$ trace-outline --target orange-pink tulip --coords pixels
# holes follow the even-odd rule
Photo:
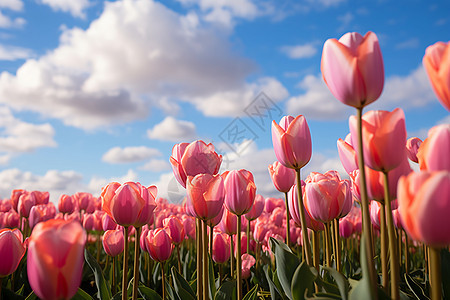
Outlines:
[[[64,194],[62,194],[59,199],[58,208],[59,212],[66,213],[70,214],[73,213],[76,207],[75,203],[72,197],[68,195]]]
[[[442,104],[446,109],[450,111],[450,42],[445,43],[443,42],[438,42],[426,48],[425,54],[423,58],[423,64],[427,72],[429,78],[431,82],[433,88],[438,98]]]
[[[86,239],[86,233],[80,223],[72,221],[56,220],[53,219],[36,225],[29,239],[28,250],[27,270],[29,282],[31,287],[39,298],[44,299],[69,299],[75,295],[81,282],[84,259],[84,250]]]
[[[172,241],[175,245],[181,244],[184,240],[186,235],[183,223],[180,220],[177,216],[172,215],[167,218],[163,220],[163,225],[164,227],[167,231]]]
[[[358,169],[357,157],[356,152],[352,145],[351,136],[349,133],[343,141],[341,138],[338,139],[337,144],[338,152],[341,163],[347,173],[349,174]]]
[[[295,181],[296,175],[294,170],[286,167],[276,160],[273,164],[269,165],[268,169],[273,183],[277,190],[283,193],[288,192],[291,188]]]
[[[103,247],[107,255],[114,257],[118,256],[119,254],[123,252],[124,248],[124,235],[123,230],[119,229],[121,230],[107,230],[103,235],[103,239],[102,241]]]
[[[338,40],[334,39],[330,39],[325,42],[323,49],[321,65],[321,69],[324,80],[331,92],[338,100],[347,105],[357,108],[361,108],[377,100],[381,94],[384,84],[384,68],[382,55],[377,36],[372,32],[368,32],[364,37],[355,31],[344,35]]]
[[[250,211],[253,205],[256,194],[256,186],[254,182],[253,174],[251,172],[244,169],[237,170],[227,171],[222,174],[222,177],[224,177],[225,194],[225,198],[224,203],[226,208],[231,212],[239,216],[243,215]]]
[[[25,248],[23,244],[23,237],[21,232],[17,229],[12,230],[4,228],[6,229],[0,229],[0,278],[7,276],[13,273],[17,268],[21,260],[25,253]]]
[[[424,171],[411,173],[407,176],[401,177],[398,186],[398,207],[403,227],[412,238],[433,247],[442,247],[450,245],[450,219],[447,214],[450,210],[450,171],[436,171],[432,172]]]
[[[294,169],[300,169],[308,163],[312,154],[312,145],[310,131],[304,115],[300,115],[295,118],[291,116],[284,116],[278,125],[274,120],[272,123],[272,140],[275,153],[278,161],[286,167]]]
[[[253,205],[251,209],[248,213],[245,214],[245,218],[248,220],[252,221],[258,218],[262,213],[264,209],[265,204],[265,200],[263,196],[259,194],[258,193],[255,197],[255,199]]]
[[[213,248],[212,259],[217,263],[222,264],[228,261],[230,257],[230,241],[228,236],[224,233],[219,233],[214,235],[213,242]]]
[[[155,230],[149,230],[149,231],[145,240],[147,250],[153,260],[160,262],[163,262],[169,259],[172,253],[173,248],[172,241],[169,235],[164,228],[159,228]]]
[[[385,111],[369,111],[362,116],[363,151],[366,165],[372,169],[379,171],[389,171],[397,167],[403,160],[406,155],[405,149],[406,145],[406,133],[405,116],[403,110],[397,108],[391,112]],[[357,120],[356,116],[351,116],[349,121],[350,129],[353,141],[357,135]]]
[[[444,124],[433,127],[428,131],[428,136],[421,145],[417,153],[419,164],[420,169],[423,170],[433,171],[444,170],[450,171],[450,124]]]
[[[289,211],[292,218],[298,226],[301,226],[300,213],[299,209],[298,200],[297,186],[295,183],[293,187],[288,194],[288,199]],[[305,219],[307,227],[315,231],[319,231],[324,229],[323,223],[317,221],[311,217],[307,211],[305,211]],[[305,206],[305,184],[302,180],[303,202]]]
[[[407,155],[410,160],[416,163],[418,163],[418,159],[417,154],[420,147],[423,141],[420,138],[416,137],[412,137],[408,139],[406,145],[407,151]]]

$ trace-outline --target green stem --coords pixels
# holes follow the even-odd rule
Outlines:
[[[202,252],[203,247],[202,240],[203,240],[202,227],[201,220],[197,218],[196,221],[196,234],[197,262],[197,298],[198,300],[202,300],[203,298],[203,292],[202,275],[203,271],[202,269],[202,265],[201,261],[203,257],[203,250]]]
[[[366,261],[368,269],[368,274],[370,281],[370,286],[372,299],[378,299],[377,290],[377,282],[374,264],[373,259],[373,246],[370,216],[369,211],[368,192],[367,194],[366,179],[364,157],[363,149],[362,130],[362,112],[363,108],[361,107],[357,109],[357,135],[358,151],[357,151],[359,171],[360,183],[359,187],[360,191],[361,206],[363,231],[364,242],[366,246],[365,249],[365,253],[361,253]]]
[[[250,254],[250,228],[251,222],[249,219],[248,222],[246,232],[247,233],[246,248],[247,249],[246,253]]]
[[[313,264],[315,268],[319,271],[320,265],[320,241],[319,232],[315,231],[313,231],[312,241],[313,251]]]
[[[335,229],[335,225],[334,221],[330,221],[328,224],[330,225],[330,232],[332,248],[332,251],[335,263],[335,266],[337,266],[337,255],[336,242]]]
[[[289,193],[285,192],[285,198],[286,216],[286,243],[289,248],[290,246],[290,224],[289,219],[290,221],[290,215],[288,203],[288,194]]]
[[[117,257],[113,257],[113,268],[112,285],[112,291],[113,297],[116,293],[116,265]]]
[[[96,258],[97,262],[100,264],[101,245],[101,235],[99,234],[97,234],[93,232],[93,234],[96,234],[97,235],[97,239],[96,244],[97,248],[96,251],[97,249]]]
[[[324,223],[325,233],[325,243],[326,257],[326,261],[327,267],[331,267],[331,251],[330,246],[331,248],[330,239],[330,223]]]
[[[182,274],[181,264],[180,251],[180,244],[177,244],[176,247],[177,253],[178,269],[179,273]]]
[[[208,282],[209,276],[208,261],[209,263],[208,250],[208,236],[207,223],[204,219],[203,222],[203,276],[202,280],[203,284],[203,298],[204,300],[208,300],[209,298],[209,286]]]
[[[432,247],[429,247],[430,259],[430,276],[431,282],[431,299],[434,300],[441,300],[442,298],[442,287],[441,268],[441,264],[440,249]]]
[[[242,274],[242,269],[241,264],[242,266],[241,257],[241,216],[237,216],[237,235],[236,264],[237,287],[237,299],[240,300],[242,299],[242,278],[241,280]]]
[[[213,246],[214,230],[214,226],[209,226],[210,231],[208,232],[210,233],[209,236],[209,252],[211,257],[212,257],[213,251]]]
[[[134,260],[134,267],[133,286],[132,299],[135,300],[137,299],[138,290],[139,278],[139,265],[140,243],[141,227],[137,227],[135,231],[135,239]]]
[[[166,298],[166,294],[165,277],[165,266],[164,262],[160,262],[161,266],[162,283],[162,299],[165,300]]]
[[[388,262],[387,258],[388,250],[388,246],[386,242],[387,237],[386,228],[386,214],[384,201],[382,204],[381,202],[380,215],[380,255],[381,259],[382,279],[382,285],[385,292],[388,292],[389,279],[388,272]]]
[[[384,176],[385,205],[386,217],[388,233],[389,245],[390,263],[391,285],[391,297],[395,300],[400,298],[399,293],[399,282],[400,278],[399,271],[399,265],[397,253],[397,249],[395,232],[395,228],[394,226],[390,200],[389,189],[388,172],[383,172]]]
[[[340,273],[341,267],[341,243],[339,229],[339,219],[334,219],[335,240],[336,246],[336,254],[335,252],[336,258],[336,268]]]
[[[230,263],[231,275],[231,279],[235,278],[234,277],[234,270],[235,272],[234,265],[234,254],[235,256],[234,250],[234,246],[233,235],[230,235]]]
[[[306,219],[304,209],[303,200],[303,196],[301,184],[300,173],[300,169],[296,169],[296,176],[297,188],[298,202],[302,233],[303,241],[303,247],[305,252],[306,260],[307,264],[311,266],[312,265],[311,256],[311,252],[308,233],[307,230]]]
[[[127,300],[127,283],[128,263],[128,226],[127,226],[125,227],[124,228],[124,244],[123,263],[123,268],[122,287],[122,300]]]

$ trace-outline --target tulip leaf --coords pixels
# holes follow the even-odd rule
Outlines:
[[[96,260],[90,253],[86,248],[85,250],[85,259],[87,263],[91,269],[94,274],[95,281],[98,292],[97,294],[97,298],[102,300],[107,299],[111,299],[112,296],[110,290],[107,285],[100,266],[99,265]]]
[[[256,300],[257,298],[257,294],[259,285],[258,287],[257,283],[244,297],[243,300]]]
[[[222,284],[217,291],[215,295],[214,300],[236,300],[237,288],[236,282],[237,281],[233,280],[231,281],[227,281]]]
[[[162,300],[162,297],[155,291],[143,285],[139,285],[138,288],[138,290],[140,294],[144,300]]]
[[[291,285],[294,274],[296,270],[300,263],[299,258],[291,252],[289,248],[283,243],[278,241],[271,237],[270,239],[273,251],[275,255],[276,266],[278,278],[283,289],[288,298],[292,300]]]
[[[70,299],[73,300],[92,300],[93,298],[83,290],[80,288],[78,288],[77,293]]]
[[[33,292],[35,291],[32,291],[26,298],[26,300],[34,300],[38,299],[37,295]]]
[[[173,266],[171,270],[173,281],[173,286],[176,294],[182,299],[195,299],[195,295],[196,296],[194,292],[187,281],[181,275],[174,266]]]
[[[26,298],[22,296],[15,293],[9,289],[4,288],[4,289],[1,290],[1,294],[0,296],[4,296],[3,297],[2,299],[15,300],[22,300]],[[36,297],[32,299],[37,299],[37,298],[34,293],[32,294]],[[28,300],[28,297],[27,298]]]
[[[411,291],[417,299],[429,299],[421,285],[413,278],[408,274],[406,272],[404,275],[405,281]]]
[[[281,298],[281,294],[277,287],[273,281],[269,273],[268,265],[264,265],[263,268],[265,275],[269,285],[269,289],[271,297],[271,299],[279,299]]]
[[[343,274],[342,274],[335,269],[333,268],[327,267],[323,267],[322,269],[328,272],[332,277],[335,281],[339,290],[340,295],[343,300],[347,300],[350,287],[350,285],[348,281]]]
[[[217,292],[215,284],[215,278],[214,273],[213,262],[210,255],[208,253],[208,258],[209,262],[208,266],[209,276],[209,297],[212,299],[216,293]]]
[[[313,283],[317,276],[316,274],[312,273],[310,268],[304,260],[297,268],[294,273],[292,277],[291,286],[291,295],[293,300],[301,300],[305,299],[305,291],[307,290],[312,291],[314,286]]]

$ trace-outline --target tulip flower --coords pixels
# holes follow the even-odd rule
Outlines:
[[[351,134],[348,134],[345,139],[346,140],[338,139],[337,144],[338,152],[341,163],[348,174],[352,173],[353,171],[358,169],[357,157],[356,152],[352,144],[351,138]]]
[[[242,258],[242,275],[243,279],[247,279],[249,278],[251,274],[250,269],[256,262],[255,258],[252,255],[248,254],[243,254],[241,260]]]
[[[325,43],[323,49],[321,65],[321,69],[324,80],[331,92],[338,100],[347,105],[357,108],[363,107],[377,100],[381,94],[384,84],[384,70],[382,54],[379,45],[378,39],[375,33],[369,31],[364,37],[355,31],[344,35],[339,40],[333,39],[328,39]]]
[[[312,154],[312,146],[311,137],[308,125],[304,116],[300,115],[294,119],[292,116],[284,116],[278,125],[274,120],[272,123],[272,140],[275,153],[278,161],[286,167],[294,169],[300,169],[308,163]]]
[[[420,146],[417,155],[419,163],[419,166],[421,170],[433,171],[444,170],[450,171],[450,124],[441,124],[443,125],[438,125],[432,128],[428,131],[428,136]]]
[[[60,196],[58,206],[58,210],[63,213],[67,213],[69,214],[73,213],[76,207],[73,199],[71,196],[64,194]]]
[[[70,299],[75,295],[81,282],[84,259],[84,250],[86,239],[86,233],[79,222],[59,220],[50,220],[36,225],[29,239],[27,262],[27,269],[29,282],[31,287],[39,298],[44,299]]]
[[[277,190],[283,193],[288,193],[295,181],[295,172],[293,169],[289,168],[286,167],[276,160],[273,164],[269,165],[268,169],[273,183]]]
[[[214,235],[213,243],[213,247],[212,258],[216,263],[221,264],[225,263],[230,257],[230,241],[228,237],[225,233],[219,233]]]
[[[345,217],[339,220],[339,230],[340,236],[344,238],[348,238],[353,234],[354,230],[354,224],[350,218]]]
[[[107,230],[103,235],[103,240],[102,240],[104,251],[105,249],[106,254],[112,257],[115,257],[122,253],[124,248],[124,235],[122,230]]]
[[[159,228],[155,230],[149,230],[146,239],[146,247],[152,259],[159,262],[163,262],[169,259],[172,253],[173,248],[172,241],[166,229],[163,228]]]
[[[438,42],[426,48],[425,54],[423,58],[423,64],[430,80],[435,93],[442,104],[446,109],[450,111],[450,43]]]
[[[14,210],[18,211],[18,205],[19,199],[22,194],[26,192],[26,190],[20,189],[15,189],[11,191],[11,195],[10,197],[11,203],[14,209]]]
[[[222,174],[222,177],[224,177],[225,192],[225,199],[224,203],[226,208],[231,212],[239,216],[243,215],[250,211],[253,205],[256,194],[256,186],[253,178],[253,174],[246,170],[242,169],[238,170],[227,171]]]
[[[391,112],[385,111],[370,111],[362,116],[363,151],[366,165],[372,169],[385,172],[389,171],[400,165],[406,154],[406,151],[399,151],[399,149],[405,149],[406,145],[406,131],[404,111],[398,108]],[[351,116],[349,121],[351,134],[353,139],[357,136],[357,117]]]
[[[13,230],[4,228],[6,229],[0,229],[0,283],[2,278],[11,274],[16,270],[21,260],[25,253],[25,248],[23,244],[23,237],[21,232],[17,229]],[[1,293],[1,286],[0,291]]]
[[[258,193],[255,197],[255,199],[252,207],[250,211],[245,214],[245,218],[250,221],[256,220],[262,213],[264,209],[265,204],[265,200],[263,196],[259,194]]]
[[[299,211],[297,194],[296,187],[296,183],[288,194],[289,197],[288,200],[290,215],[297,225],[301,227],[300,213]],[[305,216],[305,220],[306,226],[314,231],[319,231],[324,229],[323,223],[315,220],[316,219],[311,218],[311,217],[307,211],[306,210]],[[305,184],[302,180],[302,188],[304,194],[305,192]],[[304,199],[307,197],[303,197],[304,205],[306,200]]]
[[[421,139],[416,137],[413,137],[408,139],[406,145],[407,151],[407,155],[410,160],[416,163],[418,163],[418,159],[417,155],[420,145],[421,147],[422,141]]]

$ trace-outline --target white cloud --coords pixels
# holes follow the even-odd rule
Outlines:
[[[352,13],[348,12],[346,14],[338,16],[337,19],[341,22],[341,26],[337,29],[338,32],[343,31],[348,31],[348,28],[350,24],[353,20],[354,19],[354,15]],[[340,1],[335,1],[338,2]]]
[[[196,127],[194,123],[187,121],[182,120],[178,120],[170,116],[168,116],[161,122],[157,124],[151,129],[147,130],[147,134],[150,139],[154,139],[158,140],[175,142],[186,141],[194,140],[197,136],[196,131]]]
[[[413,38],[397,43],[395,47],[395,48],[400,50],[405,49],[416,48],[420,46],[420,42],[418,38]]]
[[[4,8],[9,9],[15,11],[22,11],[23,7],[23,2],[20,0],[0,0],[0,8]]]
[[[116,164],[127,163],[131,163],[143,161],[152,157],[159,156],[163,155],[158,149],[145,147],[144,145],[139,147],[128,147],[122,148],[118,147],[114,147],[109,150],[102,156],[102,160],[109,163]]]
[[[65,124],[85,129],[92,129],[124,123],[147,117],[150,105],[158,105],[163,98],[164,108],[179,101],[187,101],[193,103],[201,110],[206,101],[217,94],[231,93],[234,101],[238,101],[241,92],[246,92],[254,86],[261,87],[261,82],[245,84],[245,80],[255,68],[252,62],[233,53],[227,36],[214,27],[208,26],[198,21],[193,14],[182,15],[170,10],[159,2],[138,0],[106,2],[103,13],[85,30],[77,28],[64,30],[60,40],[60,44],[56,49],[37,59],[29,59],[18,69],[16,75],[4,71],[0,76],[0,101],[16,109],[37,111],[44,116],[59,119]]]
[[[84,187],[84,190],[98,196],[100,195],[103,187],[104,187],[111,182],[115,182],[122,183],[126,182],[131,181],[135,182],[138,181],[138,175],[134,170],[130,169],[126,174],[120,177],[114,177],[108,178],[100,177],[96,176],[92,177],[88,184]],[[83,189],[81,189],[77,191],[82,191]]]
[[[310,43],[309,44],[290,46],[282,46],[280,50],[284,53],[290,58],[294,59],[307,58],[314,56],[317,52],[317,49],[314,44]]]
[[[24,59],[31,57],[33,53],[30,49],[19,47],[4,45],[0,45],[0,60],[15,61],[13,60]]]
[[[89,1],[90,0],[69,0],[71,1],[65,0],[39,0],[41,3],[49,6],[55,11],[60,11],[64,12],[69,13],[74,17],[85,18],[85,10],[91,5]]]
[[[4,15],[0,10],[0,28],[21,28],[24,24],[25,26],[26,22],[25,19],[19,17],[13,19],[8,16]]]
[[[302,179],[306,179],[309,173],[314,172],[324,173],[330,170],[334,170],[338,171],[342,179],[349,178],[338,156],[331,156],[318,152],[314,152],[309,163],[302,169],[301,174]],[[337,155],[337,150],[335,150],[335,151]]]
[[[172,172],[168,172],[160,175],[159,180],[150,184],[151,185],[156,185],[158,189],[158,196],[166,199],[170,202],[176,204],[181,204],[183,200],[186,195],[186,190],[178,182],[175,178]]]
[[[43,124],[35,124],[24,122],[14,117],[8,108],[0,106],[0,153],[6,153],[12,155],[23,152],[31,152],[39,148],[46,147],[55,147],[58,145],[54,140],[55,131],[51,125],[47,123]],[[8,161],[4,156],[4,163]]]
[[[167,160],[163,159],[151,159],[150,161],[146,163],[141,167],[138,169],[154,172],[160,172],[169,170],[171,167],[168,161],[168,158]]]

